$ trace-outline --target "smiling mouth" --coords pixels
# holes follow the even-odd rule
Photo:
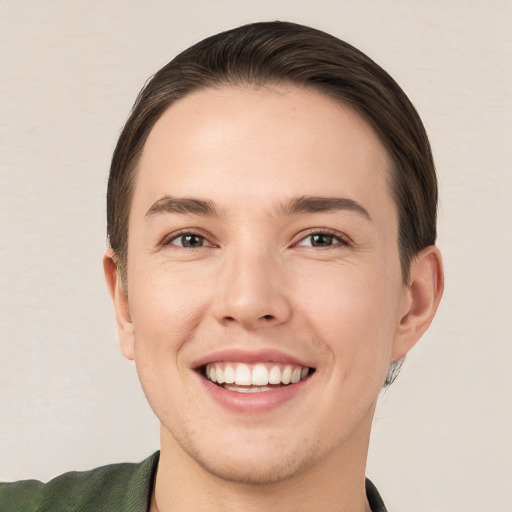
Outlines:
[[[263,363],[251,364],[228,362],[205,364],[200,370],[203,377],[215,384],[227,390],[242,393],[256,393],[269,391],[298,383],[304,380],[314,372],[314,368],[298,365],[275,363]]]

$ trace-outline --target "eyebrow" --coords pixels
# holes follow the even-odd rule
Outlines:
[[[278,213],[286,215],[291,215],[301,213],[317,213],[339,211],[346,210],[355,212],[360,214],[369,220],[372,220],[368,210],[356,201],[349,198],[339,197],[305,196],[293,198],[287,202],[280,205]]]
[[[277,216],[282,215],[294,215],[302,213],[316,213],[340,211],[352,211],[360,214],[369,220],[372,220],[368,210],[356,201],[349,198],[339,197],[307,196],[300,196],[291,199],[280,204],[277,209]],[[189,214],[214,217],[219,215],[216,205],[213,201],[196,198],[164,196],[155,202],[146,213],[145,217],[148,219],[160,213]]]
[[[164,196],[153,204],[146,213],[145,217],[148,219],[153,216],[160,213],[191,214],[206,216],[217,216],[218,214],[214,201],[200,199],[196,198]]]

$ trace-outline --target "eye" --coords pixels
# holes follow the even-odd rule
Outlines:
[[[344,246],[348,245],[348,241],[340,235],[327,232],[313,232],[298,242],[297,246],[306,247],[322,248],[326,248],[334,246]]]
[[[202,247],[211,245],[205,237],[198,234],[192,233],[182,233],[178,235],[171,238],[164,242],[164,245],[171,245],[180,247],[188,249],[194,249]]]

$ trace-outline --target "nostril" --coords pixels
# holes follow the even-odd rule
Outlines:
[[[267,320],[271,320],[275,318],[273,317],[275,316],[268,314],[266,315],[265,315],[262,317],[260,317]]]

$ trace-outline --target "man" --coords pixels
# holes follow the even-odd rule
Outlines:
[[[423,125],[409,100],[389,75],[359,51],[330,35],[294,24],[277,22],[248,25],[209,38],[183,52],[155,75],[140,94],[119,139],[112,161],[107,200],[109,247],[104,258],[105,274],[114,305],[123,356],[134,360],[147,399],[161,423],[161,451],[142,463],[107,466],[88,472],[62,475],[45,485],[34,481],[0,486],[0,501],[6,510],[239,511],[265,510],[384,511],[385,507],[375,487],[365,477],[366,458],[373,415],[380,388],[391,383],[404,356],[429,327],[444,289],[441,259],[436,243],[437,184],[431,152]]]

